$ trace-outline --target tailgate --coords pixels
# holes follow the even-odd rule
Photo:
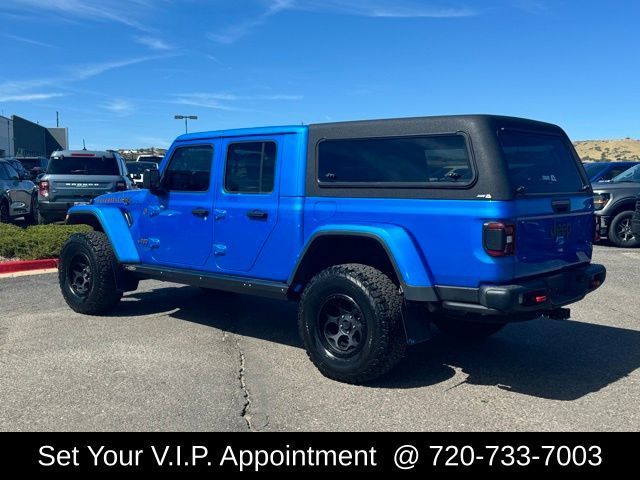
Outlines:
[[[57,178],[53,176],[49,179],[50,185],[50,201],[55,202],[83,202],[88,201],[100,195],[115,191],[117,182],[122,180],[120,176],[89,176],[85,175],[69,176]]]
[[[581,196],[576,198],[552,199],[522,199],[517,201],[516,236],[516,254],[515,277],[526,277],[571,266],[589,262],[592,254],[592,245],[595,229],[594,218],[590,205],[590,199]]]

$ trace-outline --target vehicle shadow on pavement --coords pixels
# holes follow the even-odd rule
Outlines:
[[[457,368],[467,376],[464,384],[493,386],[516,393],[550,399],[570,401],[599,390],[623,378],[640,367],[640,331],[574,321],[535,320],[530,322],[509,325],[493,337],[477,343],[452,340],[438,333],[429,341],[409,349],[406,357],[397,368],[369,386],[394,389],[415,388],[438,384],[451,378]],[[209,326],[244,336],[262,339],[300,348],[303,348],[297,332],[295,303],[220,292],[204,293],[194,287],[170,287],[130,294],[113,315],[119,316],[160,315],[165,314],[178,319]]]
[[[432,377],[429,371],[447,366],[460,369],[467,377],[463,384],[494,386],[516,393],[549,399],[571,401],[597,391],[625,377],[640,366],[640,331],[573,321],[534,320],[530,322],[510,325],[493,337],[477,343],[455,341],[438,334],[431,340],[410,349],[407,356],[396,370],[378,383],[377,387],[396,388],[414,388],[429,384]]]

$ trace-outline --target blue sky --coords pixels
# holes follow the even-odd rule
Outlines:
[[[573,139],[640,137],[640,2],[633,0],[455,0],[82,0],[3,0],[0,4],[0,56],[3,66],[0,81],[0,108],[5,115],[17,114],[49,126],[55,124],[55,110],[60,112],[61,125],[69,127],[72,147],[80,146],[84,137],[89,148],[166,147],[185,125],[173,119],[174,113],[199,115],[189,130],[208,130],[240,127],[439,114],[494,113],[529,117],[561,124]]]

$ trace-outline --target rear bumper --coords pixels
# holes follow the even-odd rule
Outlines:
[[[54,202],[44,201],[39,198],[38,207],[41,215],[45,218],[50,221],[57,221],[64,220],[69,209],[74,206],[74,202]]]
[[[478,288],[463,288],[438,287],[438,292],[444,309],[488,316],[519,315],[524,318],[544,314],[578,301],[597,288],[606,280],[606,270],[603,265],[595,264],[584,266],[541,276],[507,285],[485,285]]]

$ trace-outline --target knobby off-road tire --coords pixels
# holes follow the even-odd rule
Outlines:
[[[634,212],[632,211],[624,211],[614,217],[610,224],[608,237],[612,244],[618,247],[625,248],[634,248],[640,246],[640,239],[633,235],[632,228],[632,220]]]
[[[114,308],[122,297],[122,292],[117,289],[115,275],[118,265],[115,254],[107,237],[103,232],[95,232],[72,234],[64,245],[60,254],[59,281],[63,296],[68,305],[76,312],[92,315],[104,313]]]
[[[313,277],[301,296],[298,312],[298,328],[309,357],[325,377],[343,382],[357,384],[368,382],[388,372],[400,361],[406,348],[406,344],[401,315],[402,298],[398,288],[384,273],[372,267],[359,264],[344,264],[330,267]]]
[[[449,316],[440,314],[433,317],[433,322],[438,328],[442,332],[446,335],[453,338],[465,340],[482,340],[502,330],[507,323],[472,321],[453,316]]]

